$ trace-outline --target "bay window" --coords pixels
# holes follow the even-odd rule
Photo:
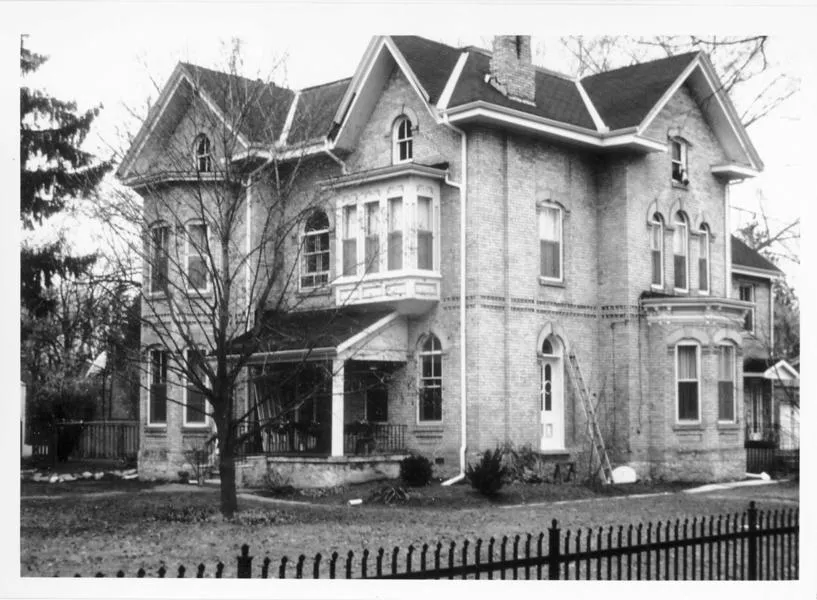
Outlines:
[[[380,208],[378,202],[369,202],[364,205],[364,223],[365,245],[365,273],[375,273],[379,271],[379,237],[380,233],[379,224],[379,214]]]
[[[354,205],[343,206],[342,232],[343,275],[355,275],[357,267],[357,207]]]
[[[403,268],[403,264],[402,260],[403,256],[403,199],[399,197],[388,199],[388,270],[399,270]]]
[[[432,198],[420,196],[417,199],[417,269],[433,270],[433,207]]]
[[[720,345],[718,355],[718,421],[727,422],[735,422],[735,375],[736,371],[735,352],[735,347],[728,345]]]
[[[676,373],[677,395],[677,421],[682,422],[700,422],[699,383],[699,345],[686,343],[676,345]]]

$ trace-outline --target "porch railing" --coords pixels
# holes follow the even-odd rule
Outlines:
[[[755,426],[751,424],[747,424],[745,428],[745,443],[746,447],[777,447],[780,439],[780,426],[777,424],[768,424]]]
[[[371,431],[366,433],[356,433],[348,432],[344,434],[344,454],[349,455],[354,455],[380,453],[392,453],[406,451],[406,438],[407,426],[403,424],[381,423],[370,423]]]
[[[47,422],[31,422],[27,424],[26,442],[32,445],[34,456],[48,456],[54,452],[60,460],[73,459],[120,459],[131,460],[136,457],[139,445],[139,421],[83,421],[51,423]]]

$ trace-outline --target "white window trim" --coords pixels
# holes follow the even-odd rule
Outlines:
[[[157,348],[155,347],[148,350],[148,384],[147,411],[147,425],[152,428],[167,428],[167,422],[168,382],[167,374],[168,368],[167,364],[168,358],[168,351],[163,348]],[[166,403],[165,412],[165,421],[159,422],[153,421],[152,401],[151,397],[153,382],[153,352],[163,352],[165,355],[165,399]]]
[[[205,413],[203,421],[194,421],[192,422],[188,420],[188,391],[189,379],[186,374],[183,378],[183,426],[187,428],[201,428],[205,429],[211,427],[211,417],[209,413],[212,411],[211,406],[205,395],[204,401],[205,405]],[[189,348],[185,350],[185,359],[187,359],[187,354],[192,351]]]
[[[720,399],[718,396],[718,415],[717,422],[721,424],[738,424],[737,399],[738,390],[737,385],[737,349],[735,345],[731,344],[720,344],[718,348],[732,348],[732,354],[731,373],[732,391],[733,418],[729,420],[720,419]],[[720,379],[720,355],[718,355],[718,372],[717,383],[724,381]]]
[[[416,419],[417,426],[438,425],[443,423],[442,388],[443,390],[442,361],[443,356],[442,345],[438,337],[432,333],[421,338],[420,349],[417,354],[418,355],[417,382],[417,410],[415,411]],[[427,356],[440,356],[440,398],[441,403],[440,410],[440,420],[420,419],[421,407],[421,402],[420,395],[424,387],[422,383],[424,379],[422,375],[423,371],[422,359]],[[425,344],[431,335],[434,335],[441,350],[426,351],[422,349]]]
[[[542,239],[538,234],[539,250],[538,254],[539,258],[539,265],[538,269],[539,273],[539,281],[545,283],[564,283],[565,276],[564,271],[564,222],[565,210],[559,204],[552,202],[542,202],[537,205],[537,234],[539,230],[539,220],[544,209],[558,210],[559,226],[559,277],[557,278],[541,275],[541,243]]]
[[[202,133],[195,138],[194,147],[194,157],[195,169],[197,173],[213,173],[213,162],[212,143],[208,135]],[[199,168],[199,161],[203,158],[207,159],[207,163],[208,169],[203,170]],[[206,141],[207,151],[206,153],[199,153],[199,147],[202,141]]]
[[[653,229],[657,226],[659,231],[660,275],[660,282],[655,284],[652,280],[652,260],[650,263],[650,272],[651,288],[661,290],[664,288],[665,280],[665,267],[664,263],[665,259],[665,253],[664,248],[665,244],[664,239],[664,224],[662,220],[653,217],[650,222],[650,255],[653,251],[652,244]],[[652,259],[651,254],[649,259]]]
[[[690,341],[684,341],[676,344],[674,354],[674,377],[675,399],[675,413],[674,420],[677,425],[693,425],[701,423],[701,414],[702,410],[701,401],[702,396],[701,357],[701,347],[699,343]],[[681,420],[679,417],[679,383],[682,383],[679,379],[678,363],[679,347],[694,347],[696,352],[696,366],[697,398],[697,420],[687,419]],[[686,379],[682,381],[694,381]]]
[[[675,137],[670,139],[671,146],[670,153],[671,165],[680,164],[681,180],[679,181],[672,176],[673,169],[671,169],[671,180],[678,185],[686,186],[687,184],[683,181],[685,176],[689,182],[688,157],[688,143],[683,139],[679,137]],[[678,144],[680,149],[680,160],[676,161],[673,157],[672,150],[672,145]]]
[[[706,270],[707,268],[706,278],[707,290],[699,289],[699,295],[710,295],[712,286],[711,279],[711,236],[708,229],[702,227],[699,231],[700,240],[705,241],[706,257]],[[699,276],[699,284],[700,282],[700,274]],[[699,244],[699,251],[700,249],[700,242]],[[699,264],[699,270],[700,268],[700,262]]]
[[[676,218],[673,224],[674,226],[673,237],[677,236],[679,228],[684,230],[682,239],[684,251],[685,263],[685,279],[686,287],[680,288],[675,286],[675,282],[673,279],[673,287],[676,292],[688,293],[690,288],[690,269],[689,246],[689,227],[686,220]],[[673,270],[674,268],[674,257],[678,255],[675,254],[675,241],[673,238]]]
[[[414,126],[408,116],[402,115],[395,120],[392,131],[392,164],[401,164],[413,161],[414,145]],[[411,151],[406,159],[400,159],[400,143],[411,142]],[[399,130],[402,123],[409,123],[408,136],[404,138],[399,138]]]
[[[752,303],[752,307],[749,309],[752,315],[751,322],[752,326],[751,329],[746,329],[742,327],[742,330],[747,333],[754,335],[756,328],[756,292],[755,285],[751,284],[745,284],[741,283],[738,287],[738,293],[740,299],[740,292],[741,288],[748,288],[750,291],[751,299],[747,301]]]
[[[153,276],[155,255],[155,247],[154,232],[157,230],[164,230],[166,233],[165,237],[166,241],[166,251],[168,258],[168,270],[167,277],[170,278],[170,243],[171,229],[170,225],[164,222],[160,222],[152,225],[149,229],[148,273],[149,296],[152,297],[164,295],[165,289],[153,289]]]
[[[211,279],[211,275],[208,268],[208,259],[207,252],[208,248],[212,253],[212,247],[210,235],[210,228],[204,221],[194,221],[189,223],[185,227],[185,289],[189,292],[197,292],[201,294],[206,294],[212,292]],[[190,276],[190,259],[196,251],[192,246],[190,236],[190,228],[195,226],[203,226],[205,229],[205,237],[207,241],[207,247],[202,249],[202,258],[205,262],[205,268],[206,284],[204,288],[197,288],[191,285]]]
[[[325,271],[318,271],[314,273],[309,273],[305,272],[305,264],[306,258],[305,245],[305,241],[308,236],[317,236],[327,234],[331,242],[331,222],[329,227],[325,229],[306,232],[302,231],[299,237],[299,248],[301,248],[301,255],[298,260],[298,287],[299,291],[313,291],[317,289],[325,288],[331,281],[331,268],[332,260],[331,243],[328,252],[329,254],[329,268]],[[306,286],[302,285],[303,277],[307,275],[321,275],[326,274],[326,283],[310,286]],[[326,216],[328,222],[328,216],[324,210]]]

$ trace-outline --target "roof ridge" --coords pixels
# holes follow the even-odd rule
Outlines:
[[[610,74],[620,72],[625,70],[652,64],[673,59],[677,59],[683,57],[692,57],[693,55],[697,55],[703,52],[702,50],[697,50],[669,56],[636,63],[608,70],[587,74],[578,79],[582,80],[597,76]]]
[[[342,78],[324,83],[317,84],[310,86],[305,87],[293,91],[297,91],[301,92],[318,88],[323,87],[327,87],[332,85],[336,85],[341,83],[351,81],[352,77],[348,77]]]
[[[254,79],[240,74],[231,73],[183,61],[179,63],[185,67],[190,67],[211,73],[220,76],[230,77],[244,81],[253,84],[257,84],[267,88],[271,86],[282,90],[286,90],[294,93],[296,91],[289,87],[277,84],[273,81],[265,81],[259,77]]]

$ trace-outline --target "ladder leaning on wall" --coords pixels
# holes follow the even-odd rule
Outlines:
[[[581,400],[582,404],[588,423],[588,428],[593,448],[600,459],[600,468],[602,472],[604,482],[608,484],[612,483],[612,469],[598,423],[595,410],[590,398],[578,361],[575,354],[572,351],[568,356],[568,363],[571,379]]]

